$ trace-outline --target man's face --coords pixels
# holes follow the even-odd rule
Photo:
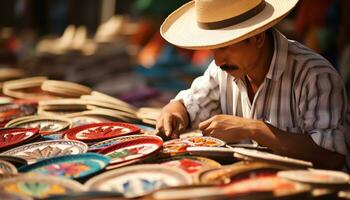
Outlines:
[[[259,54],[258,49],[251,40],[247,39],[238,43],[224,47],[212,50],[214,54],[214,58],[216,65],[229,74],[237,78],[243,77],[249,73],[253,73],[255,68],[255,63],[257,63],[258,55]]]

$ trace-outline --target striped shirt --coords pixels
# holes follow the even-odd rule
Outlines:
[[[199,123],[217,114],[227,114],[252,119],[262,120],[284,131],[310,135],[316,144],[326,149],[346,155],[347,168],[350,162],[347,145],[350,141],[350,115],[347,98],[343,82],[337,72],[327,60],[306,47],[295,41],[287,40],[278,30],[272,29],[274,44],[274,53],[269,70],[264,81],[260,86],[254,97],[253,104],[249,99],[245,79],[235,78],[223,71],[212,62],[202,76],[195,79],[190,88],[179,93],[174,100],[181,100],[189,113],[192,127],[197,127]],[[349,168],[344,170],[350,171]]]

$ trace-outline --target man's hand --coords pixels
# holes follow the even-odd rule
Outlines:
[[[160,116],[157,120],[156,128],[158,132],[158,136],[159,135],[165,134],[166,137],[170,137],[175,138],[179,135],[180,132],[185,130],[187,127],[189,123],[189,119],[185,106],[179,101],[175,101],[168,103],[162,110]]]
[[[207,136],[211,136],[220,139],[229,143],[237,142],[246,139],[250,139],[253,132],[256,128],[256,120],[248,119],[243,118],[230,115],[216,115],[209,119],[200,123],[199,125],[199,129],[202,130],[203,135]]]

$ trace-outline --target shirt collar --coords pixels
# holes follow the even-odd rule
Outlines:
[[[272,33],[274,42],[274,51],[273,56],[268,73],[267,72],[266,78],[274,80],[278,80],[284,71],[286,66],[287,61],[288,45],[288,41],[286,37],[281,34],[278,30],[274,29],[272,29]]]

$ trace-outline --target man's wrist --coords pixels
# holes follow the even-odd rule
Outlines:
[[[259,120],[252,120],[250,123],[249,128],[250,126],[249,137],[250,139],[258,141],[261,139],[262,133],[265,126],[266,126],[264,122]]]

